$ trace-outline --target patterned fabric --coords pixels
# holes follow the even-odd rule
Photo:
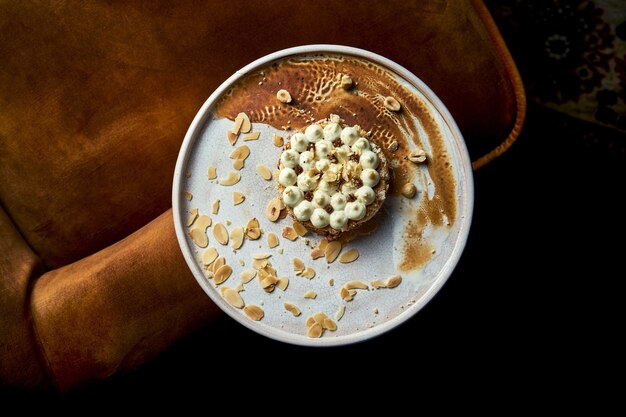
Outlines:
[[[584,120],[591,121],[626,132],[626,3],[622,0],[577,0],[491,0],[486,2],[500,28],[522,74],[530,101]]]

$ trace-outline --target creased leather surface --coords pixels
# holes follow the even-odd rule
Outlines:
[[[6,342],[0,351],[3,381],[29,380],[15,384],[36,385],[44,379],[37,363],[28,358],[37,356],[36,346],[27,347],[31,332],[27,306],[28,286],[34,285],[33,314],[49,368],[55,383],[64,389],[135,366],[150,357],[192,328],[207,320],[214,308],[190,275],[175,241],[169,210],[173,168],[182,139],[196,111],[215,88],[233,72],[256,58],[283,48],[310,43],[337,43],[368,49],[396,61],[422,78],[449,107],[465,136],[472,156],[476,159],[501,143],[516,122],[516,92],[499,49],[493,47],[493,37],[473,1],[417,0],[342,2],[327,0],[276,1],[101,1],[0,1],[0,203],[11,220],[3,219],[2,244],[3,251],[0,335],[13,334],[15,346],[27,346],[18,354]],[[32,284],[40,274],[37,264],[51,270]],[[29,367],[28,376],[19,374],[20,367]]]
[[[108,248],[68,266],[47,273],[38,279],[33,289],[32,312],[36,330],[48,363],[53,381],[61,390],[66,390],[84,381],[105,378],[120,370],[131,369],[151,358],[181,336],[201,326],[218,313],[218,309],[196,283],[180,252],[173,227],[173,217],[170,210],[127,238]]]

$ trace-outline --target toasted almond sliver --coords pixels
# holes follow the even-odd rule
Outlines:
[[[206,234],[206,232],[199,228],[194,228],[189,231],[189,234],[193,242],[198,246],[202,248],[206,247],[208,244],[208,238]]]
[[[299,236],[306,236],[308,233],[308,229],[305,228],[300,222],[294,221],[293,226],[294,229]]]
[[[245,196],[241,193],[236,191],[234,192],[233,193],[233,204],[236,205],[241,204],[244,200],[245,202]]]
[[[264,312],[259,306],[253,305],[248,305],[243,308],[243,312],[251,319],[255,321],[257,321],[261,320],[264,316]]]
[[[242,121],[240,129],[240,133],[249,133],[252,127],[250,120],[246,113],[240,112],[237,116],[235,120],[236,123],[238,118],[242,119]]]
[[[279,218],[281,210],[281,199],[279,198],[272,198],[268,203],[265,214],[268,219],[273,222],[277,221]]]
[[[398,286],[402,281],[402,280],[401,276],[397,275],[395,275],[390,277],[389,277],[386,282],[386,287],[389,288],[394,288]]]
[[[272,256],[272,254],[270,253],[256,253],[252,255],[252,258],[256,260],[266,259]]]
[[[259,270],[263,268],[268,264],[268,260],[266,259],[262,259],[264,260],[253,260],[252,262],[252,266],[255,270]]]
[[[212,214],[218,214],[220,206],[220,201],[221,200],[217,199],[213,201],[211,209]]]
[[[284,306],[285,310],[289,311],[294,317],[298,317],[301,313],[300,309],[296,306],[293,304],[286,302],[285,301]]]
[[[356,293],[356,290],[350,290],[344,287],[343,286],[340,290],[340,296],[343,300],[348,301],[352,301],[353,298]]]
[[[245,160],[250,154],[250,150],[248,146],[247,145],[243,145],[236,148],[229,154],[229,158],[237,160],[238,159]]]
[[[195,223],[194,228],[199,228],[203,230],[206,230],[212,224],[212,220],[209,216],[205,215],[200,215],[202,216],[199,216]]]
[[[186,224],[186,227],[188,227],[192,226],[195,221],[198,217],[198,209],[196,208],[194,208],[190,210],[189,209],[189,213]]]
[[[357,249],[353,248],[343,253],[339,256],[339,262],[342,263],[349,263],[354,261],[359,257],[359,253]]]
[[[232,164],[233,168],[237,170],[241,170],[244,166],[244,160],[242,159],[235,159]]]
[[[345,307],[344,305],[340,305],[336,313],[335,314],[335,319],[336,321],[340,321],[343,316],[345,312]]]
[[[268,181],[272,179],[272,172],[263,164],[257,164],[256,168],[257,172],[264,180]]]
[[[238,135],[231,131],[227,131],[227,138],[230,144],[233,145],[237,142],[238,136]]]
[[[225,226],[221,223],[216,223],[213,227],[213,234],[216,239],[220,244],[224,245],[228,244],[229,239],[229,235],[227,230]]]
[[[278,281],[276,277],[272,275],[268,275],[268,276],[260,281],[260,285],[262,289],[269,293],[273,291]]]
[[[314,323],[311,327],[308,328],[307,336],[310,338],[320,338],[323,332],[323,328],[322,325],[318,323]]]
[[[225,264],[215,271],[213,279],[215,284],[218,285],[224,282],[229,278],[232,273],[232,269],[229,265]]]
[[[375,280],[371,282],[372,287],[376,288],[377,289],[382,288],[386,288],[386,284],[382,281],[378,279]]]
[[[248,239],[252,240],[256,240],[259,239],[261,234],[260,227],[258,220],[255,218],[251,218],[248,222],[245,229],[245,233]]]
[[[235,250],[239,249],[242,245],[244,240],[244,228],[240,226],[241,227],[236,227],[231,230],[230,235],[231,244],[231,248]]]
[[[239,172],[235,171],[230,171],[225,178],[222,178],[218,179],[218,183],[223,186],[231,186],[239,182],[241,178],[241,176]]]
[[[327,244],[324,251],[325,258],[327,262],[327,263],[331,263],[337,258],[341,251],[342,247],[341,242],[337,241],[332,241]]]
[[[296,240],[298,237],[298,235],[294,228],[289,226],[285,226],[282,232],[282,236],[292,241]]]
[[[322,324],[322,326],[323,328],[331,331],[335,331],[337,329],[337,325],[336,324],[333,320],[329,318],[325,318]]]
[[[307,267],[301,274],[301,276],[305,278],[310,279],[314,278],[316,274],[314,270],[310,267]]]
[[[216,167],[212,166],[209,166],[207,172],[207,176],[209,180],[212,180],[217,178],[217,171]]]
[[[222,295],[225,300],[234,307],[239,309],[243,308],[245,304],[243,299],[239,293],[235,290],[233,289],[227,288],[223,293]]]
[[[316,322],[313,316],[309,316],[306,320],[305,324],[308,328],[309,327],[313,326]]]
[[[317,312],[319,313],[315,313],[313,316],[314,321],[319,324],[323,324],[324,320],[327,318],[329,318],[322,312]]]
[[[260,131],[254,131],[243,136],[243,140],[246,141],[258,140],[260,136]]]
[[[240,133],[243,121],[243,118],[239,117],[236,117],[235,119],[235,123],[232,129],[231,130],[234,134],[238,135]]]
[[[304,294],[304,298],[311,299],[315,299],[317,297],[317,293],[315,291],[309,290]]]
[[[269,248],[273,248],[278,246],[279,244],[279,240],[276,234],[272,233],[269,233],[267,237],[267,240]]]
[[[283,291],[285,291],[287,288],[289,284],[289,280],[288,277],[279,277],[277,283],[276,282],[276,287],[277,287]]]
[[[189,192],[185,191],[184,194],[184,195],[187,200],[187,201],[191,201],[193,198],[193,194]]]
[[[223,256],[219,256],[213,263],[211,266],[211,269],[214,274],[221,266],[225,265],[225,259]]]
[[[240,292],[245,291],[245,289],[243,283],[239,282],[241,283],[238,283],[236,287],[234,289],[235,291]]]
[[[324,252],[318,247],[316,247],[312,249],[310,253],[312,259],[314,260],[324,256]]]
[[[369,289],[369,286],[365,283],[361,281],[353,280],[349,281],[344,284],[344,287],[349,290],[354,289]]]
[[[295,272],[300,273],[304,271],[305,267],[303,261],[298,258],[293,258],[292,261],[293,267]]]
[[[284,141],[283,137],[277,134],[274,134],[273,137],[273,144],[277,147],[281,147],[284,145]]]
[[[325,237],[324,239],[323,239],[319,242],[318,247],[322,252],[324,252],[329,242],[328,241]]]
[[[203,264],[203,265],[207,266],[213,263],[217,258],[219,256],[217,251],[215,247],[211,246],[212,247],[209,247],[204,251],[200,257],[200,259]]]
[[[256,275],[257,274],[256,270],[252,269],[246,269],[240,273],[240,279],[243,284],[250,282]]]

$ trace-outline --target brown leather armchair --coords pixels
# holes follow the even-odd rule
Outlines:
[[[296,45],[316,43],[336,43],[364,48],[390,58],[413,71],[437,93],[455,117],[467,141],[476,169],[504,151],[517,137],[524,119],[525,101],[519,75],[484,5],[480,1],[406,0],[349,2],[317,0],[244,2],[231,0],[163,2],[0,1],[0,212],[0,384],[21,388],[54,387],[64,392],[80,384],[138,366],[193,329],[205,324],[219,312],[193,279],[178,249],[170,209],[172,172],[180,145],[194,114],[213,90],[234,71],[266,53]]]

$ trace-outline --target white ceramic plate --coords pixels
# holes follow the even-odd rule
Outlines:
[[[258,59],[235,73],[210,96],[196,115],[184,139],[176,165],[173,186],[173,212],[176,231],[182,252],[198,283],[213,301],[238,322],[263,335],[289,343],[319,346],[340,345],[365,340],[389,330],[413,316],[433,297],[450,276],[462,253],[470,227],[473,205],[473,186],[471,164],[463,138],[448,110],[429,88],[412,73],[388,59],[364,50],[336,45],[310,45],[283,50]],[[253,123],[253,130],[262,132],[260,140],[244,142],[240,138],[237,146],[246,143],[251,151],[239,183],[228,188],[206,178],[207,167],[216,166],[220,178],[233,168],[228,155],[233,150],[224,133],[234,125],[232,120],[217,117],[214,110],[217,102],[240,78],[286,59],[305,60],[321,54],[338,55],[368,60],[390,72],[425,105],[437,127],[437,138],[443,145],[455,186],[452,198],[456,198],[455,221],[444,227],[425,226],[419,231],[420,239],[433,253],[426,263],[412,270],[400,270],[403,259],[410,255],[403,239],[416,212],[434,196],[436,183],[427,163],[412,178],[422,191],[415,199],[409,200],[401,196],[389,196],[378,219],[379,225],[373,234],[355,239],[343,249],[357,248],[360,253],[358,261],[346,264],[337,263],[327,264],[324,259],[312,260],[309,254],[312,246],[321,239],[309,234],[309,246],[301,238],[293,242],[281,237],[283,227],[293,224],[289,217],[274,224],[265,218],[265,207],[270,198],[277,196],[274,182],[264,180],[256,173],[255,166],[260,162],[273,169],[282,149],[272,145],[273,132],[286,137],[290,134],[265,124]],[[251,321],[242,311],[231,306],[220,296],[219,289],[206,275],[199,258],[204,249],[198,248],[190,238],[185,224],[190,210],[195,208],[211,217],[213,224],[230,222],[229,230],[236,226],[244,226],[251,217],[259,218],[264,234],[258,241],[246,241],[236,253],[228,246],[221,246],[208,229],[209,246],[215,246],[235,272],[223,285],[235,288],[241,271],[250,267],[253,253],[272,252],[271,263],[281,276],[286,276],[291,280],[286,292],[276,289],[271,293],[264,292],[254,278],[240,294],[246,303],[260,306],[266,314],[261,321]],[[384,280],[391,275],[402,275],[402,284],[395,289],[359,290],[353,301],[345,302],[339,295],[340,288],[347,280],[359,280],[369,283],[375,279]],[[345,305],[345,313],[335,332],[325,331],[320,339],[307,338],[306,318],[320,311],[332,318],[341,305]],[[316,271],[316,277],[310,280],[295,275],[290,262],[295,256]],[[279,235],[283,254],[268,248],[265,236],[270,232]],[[283,302],[290,302],[298,306],[303,313],[297,318],[283,308]],[[246,195],[246,201],[235,207],[232,202],[232,191],[238,191]],[[420,129],[422,145],[427,152],[432,151],[431,138]],[[211,204],[216,199],[222,200],[218,215],[211,215]],[[317,292],[317,299],[304,299],[303,295],[308,289]],[[186,191],[194,197],[190,202],[185,196]],[[334,279],[334,287],[328,284],[330,277]],[[421,122],[418,116],[415,121],[419,128]]]

